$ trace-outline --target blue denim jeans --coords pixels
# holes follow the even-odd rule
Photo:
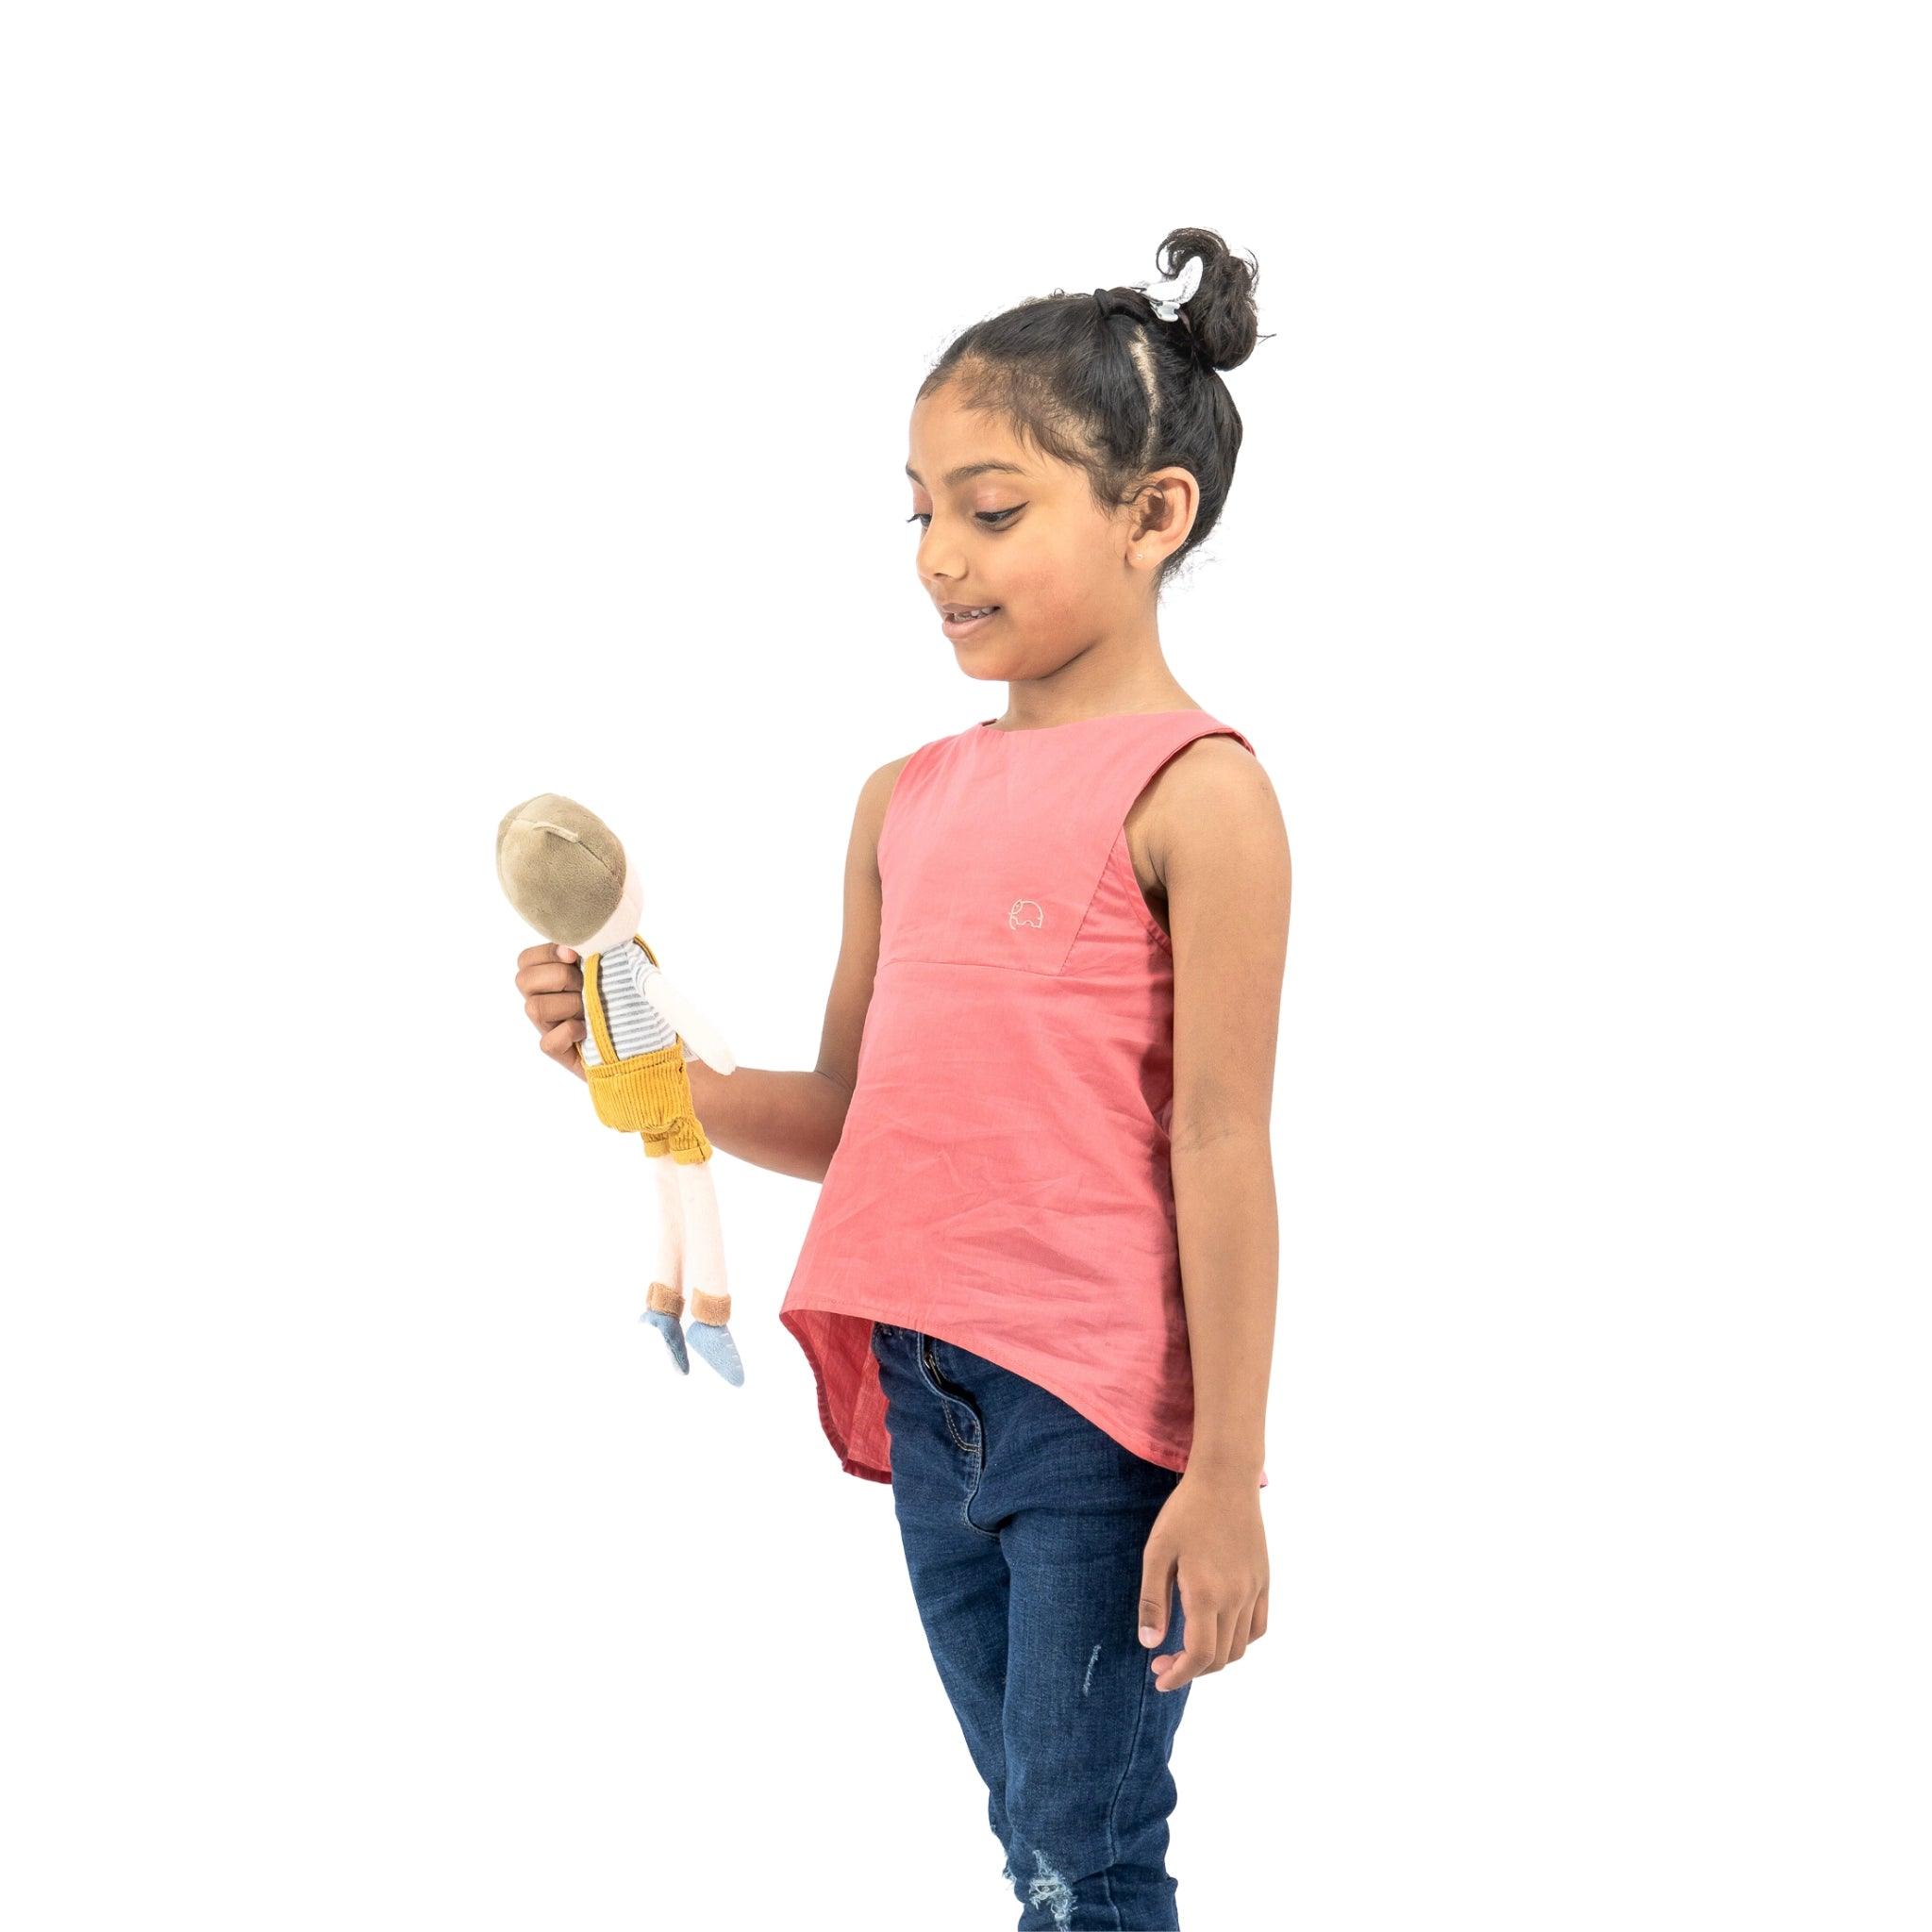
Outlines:
[[[1191,1686],[1165,1693],[1156,1689],[1149,1658],[1180,1648],[1185,1633],[1176,1591],[1165,1640],[1150,1652],[1137,1639],[1145,1539],[1180,1476],[1130,1452],[1057,1396],[962,1346],[910,1329],[874,1323],[871,1341],[888,1407],[894,1504],[916,1604],[940,1675],[989,1792],[989,1820],[1021,1902],[1020,1932],[1167,1932],[1180,1924],[1165,1857],[1175,1794],[1169,1753]]]

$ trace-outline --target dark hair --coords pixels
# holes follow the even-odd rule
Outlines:
[[[951,343],[920,386],[919,398],[956,383],[967,407],[999,410],[1036,448],[1086,471],[1097,502],[1114,509],[1132,503],[1146,474],[1169,465],[1187,468],[1200,484],[1200,508],[1187,541],[1163,565],[1162,577],[1208,537],[1221,514],[1231,482],[1242,433],[1240,416],[1220,374],[1246,360],[1259,337],[1254,298],[1259,264],[1233,253],[1217,232],[1201,228],[1176,228],[1155,253],[1160,275],[1172,279],[1191,256],[1203,259],[1201,281],[1174,322],[1161,322],[1141,290],[1117,288],[1033,298],[966,329]]]

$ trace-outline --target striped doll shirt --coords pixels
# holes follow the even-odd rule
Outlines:
[[[619,1058],[625,1059],[671,1046],[679,1036],[640,990],[644,974],[658,970],[634,941],[623,948],[610,950],[600,957],[598,989],[607,1025]],[[579,1051],[586,1065],[601,1064],[593,1029],[587,1026],[585,1038],[579,1042]],[[686,1058],[694,1059],[699,1057],[686,1044]]]

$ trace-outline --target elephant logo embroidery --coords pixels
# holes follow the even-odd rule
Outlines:
[[[1043,913],[1041,907],[1035,902],[1024,898],[1014,901],[1009,912],[1009,925],[1016,929],[1024,925],[1038,927],[1043,927]]]

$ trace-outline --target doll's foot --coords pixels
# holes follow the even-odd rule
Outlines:
[[[689,1346],[733,1386],[741,1386],[745,1378],[742,1364],[727,1325],[730,1310],[730,1295],[692,1291],[692,1319],[688,1331]]]
[[[727,1325],[693,1322],[687,1332],[690,1347],[715,1369],[730,1384],[741,1387],[745,1379],[742,1364]]]
[[[689,1374],[689,1361],[684,1335],[679,1320],[683,1305],[683,1293],[662,1283],[653,1282],[649,1293],[649,1305],[641,1319],[658,1330],[665,1341],[679,1374]]]

